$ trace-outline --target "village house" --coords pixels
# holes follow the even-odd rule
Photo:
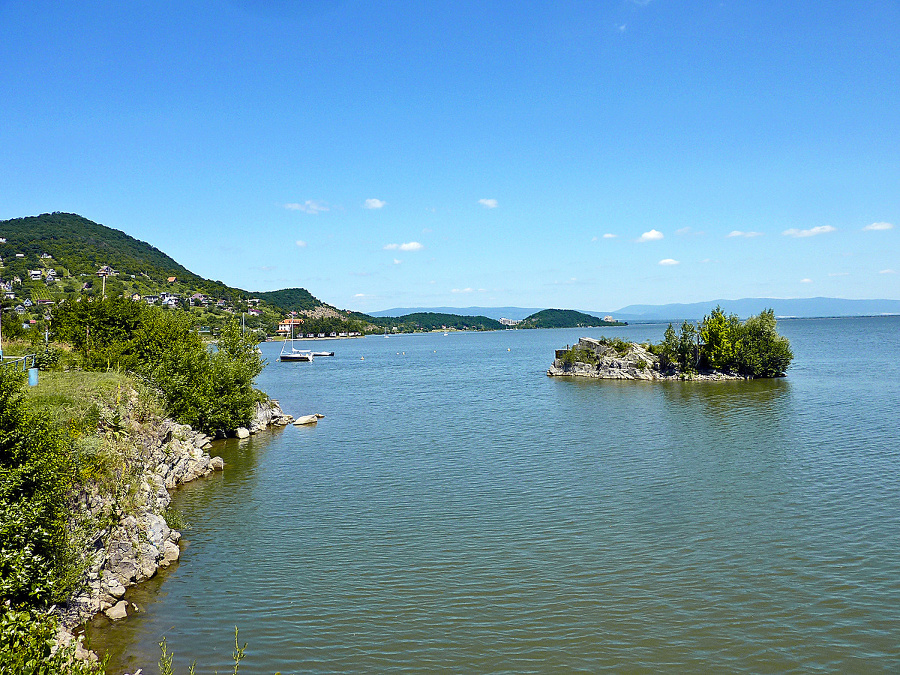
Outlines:
[[[278,334],[287,335],[292,332],[292,328],[295,330],[303,325],[304,321],[305,320],[297,318],[288,318],[280,321],[277,331]]]
[[[42,253],[40,256],[40,258],[45,260],[52,259],[52,257],[51,255],[46,253]]]
[[[262,310],[260,310],[256,308],[250,308],[247,313],[253,316],[258,316],[262,315]]]
[[[174,276],[171,276],[167,278],[167,283],[175,283],[177,280],[178,279]]]
[[[105,265],[100,267],[97,273],[97,276],[104,277],[117,275],[118,273],[114,270],[108,265]]]
[[[46,282],[52,282],[56,281],[56,274],[55,269],[51,268],[47,271],[46,276]]]
[[[39,268],[38,270],[29,270],[30,280],[35,281],[41,280],[42,276],[42,272]]]

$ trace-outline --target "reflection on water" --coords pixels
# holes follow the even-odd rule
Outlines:
[[[260,382],[291,414],[326,413],[316,428],[288,428],[224,446],[226,471],[178,490],[175,502],[191,523],[181,564],[143,589],[146,613],[94,635],[94,642],[115,650],[117,667],[149,667],[158,659],[157,643],[165,634],[182,670],[195,658],[209,671],[227,671],[234,624],[251,647],[241,673],[304,672],[553,672],[557,671],[896,672],[900,667],[900,577],[896,574],[900,535],[900,435],[893,420],[900,395],[900,320],[781,322],[798,358],[786,380],[658,383],[581,381],[543,376],[556,347],[576,342],[582,331],[522,331],[481,335],[415,336],[333,343],[336,356],[299,367],[272,362]],[[620,331],[627,339],[660,339],[664,327],[630,326]],[[839,369],[832,354],[845,344],[865,344],[867,350],[845,352]],[[848,329],[867,334],[847,340]]]

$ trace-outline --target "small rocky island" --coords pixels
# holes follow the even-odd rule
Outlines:
[[[767,310],[742,322],[735,314],[728,316],[718,307],[697,325],[687,321],[683,322],[679,334],[670,323],[660,344],[628,342],[619,338],[596,338],[582,337],[576,345],[556,351],[555,360],[547,372],[548,376],[576,376],[603,379],[632,380],[726,380],[783,377],[793,357],[788,340],[777,333],[774,312]]]
[[[576,376],[601,379],[634,380],[674,380],[689,379],[677,368],[660,368],[660,357],[650,352],[648,346],[630,342],[582,337],[574,347],[556,351],[556,358],[546,373],[550,376]],[[690,379],[706,380],[747,379],[746,376],[731,372],[712,370],[698,371],[690,375]]]

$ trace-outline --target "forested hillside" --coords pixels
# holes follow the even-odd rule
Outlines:
[[[595,316],[572,310],[546,309],[531,315],[518,324],[517,328],[558,328],[577,327],[610,326],[625,325],[624,323],[605,321]]]

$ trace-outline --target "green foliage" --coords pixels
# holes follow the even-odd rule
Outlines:
[[[776,377],[783,376],[793,358],[793,354],[787,339],[777,333],[773,309],[768,309],[754,317],[750,317],[742,326],[736,350],[736,361],[738,370],[742,373],[754,377]]]
[[[598,358],[593,350],[582,347],[579,345],[575,345],[564,353],[561,359],[566,366],[570,367],[577,362],[593,365],[598,364]]]
[[[710,315],[705,317],[698,328],[685,320],[677,337],[670,323],[661,344],[651,346],[651,351],[660,357],[660,366],[664,371],[676,366],[685,376],[696,372],[697,366],[716,370],[737,372],[748,377],[758,378],[783,376],[794,358],[788,340],[778,334],[773,310],[768,309],[742,323],[736,315],[726,316],[719,306]]]
[[[252,294],[252,297],[257,298],[278,308],[284,312],[307,310],[312,310],[322,305],[322,303],[304,288],[288,288],[274,291],[256,292]]]
[[[180,422],[207,432],[224,431],[247,425],[253,415],[255,403],[264,397],[253,388],[253,382],[263,368],[264,363],[256,348],[256,340],[251,333],[243,334],[234,316],[221,328],[218,351],[210,352],[199,337],[189,314],[171,311],[122,298],[106,298],[65,304],[58,308],[54,323],[58,337],[69,341],[81,357],[83,367],[98,370],[113,368],[132,371],[141,375],[164,395],[169,413]]]
[[[77,471],[67,445],[46,416],[32,411],[22,391],[23,377],[7,368],[0,370],[0,599],[21,603],[39,604],[60,601],[66,597],[77,577],[77,554],[72,547],[67,528],[69,514],[68,497],[76,479]]]
[[[555,328],[626,325],[620,322],[607,322],[595,316],[572,310],[546,309],[526,317],[517,327],[522,328]]]
[[[58,622],[54,615],[24,606],[9,606],[0,603],[0,673],[22,675],[59,675],[63,673],[70,675],[103,675],[106,663],[93,663],[74,660],[75,643],[54,652],[52,648],[57,634]]]
[[[671,322],[664,333],[664,339],[660,345],[654,346],[653,353],[660,357],[660,368],[664,371],[670,369],[678,364],[678,356],[679,342]]]
[[[699,333],[702,346],[700,354],[703,365],[712,369],[725,370],[733,367],[736,362],[736,350],[741,331],[741,323],[737,315],[733,314],[727,317],[721,307],[717,306],[700,324]]]
[[[696,372],[697,368],[697,363],[699,359],[697,339],[698,335],[697,330],[693,323],[684,320],[679,333],[677,352],[678,366],[683,374],[688,374]]]

